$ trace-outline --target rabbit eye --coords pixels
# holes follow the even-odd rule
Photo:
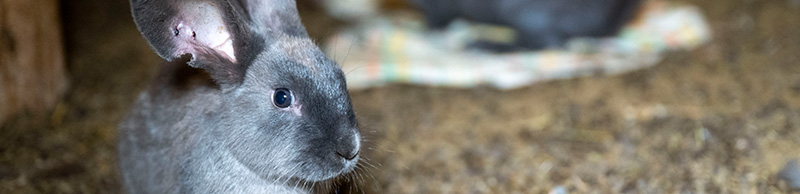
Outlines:
[[[276,89],[274,93],[273,100],[274,105],[280,108],[286,108],[290,106],[292,102],[292,96],[290,90],[289,90],[285,88],[278,88],[280,89]]]

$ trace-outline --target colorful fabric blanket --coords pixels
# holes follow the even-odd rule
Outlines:
[[[473,24],[465,21],[456,21],[442,31],[434,32],[426,30],[423,22],[412,17],[380,17],[367,21],[334,35],[327,43],[327,52],[337,60],[346,74],[348,85],[352,90],[385,85],[389,83],[406,83],[435,86],[468,87],[488,85],[503,89],[512,89],[542,81],[590,75],[612,75],[649,67],[659,62],[664,51],[682,49],[692,49],[710,40],[710,30],[700,11],[694,6],[655,0],[645,3],[638,17],[622,29],[618,36],[609,38],[579,38],[571,40],[563,49],[495,54],[483,51],[465,49],[465,45],[480,39],[490,39],[508,42],[514,35],[512,31],[498,27]]]

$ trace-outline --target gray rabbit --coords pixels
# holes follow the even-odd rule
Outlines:
[[[312,191],[312,185],[352,172],[359,160],[361,138],[346,86],[344,74],[336,63],[325,56],[310,39],[300,20],[294,0],[130,0],[136,26],[160,57],[172,62],[165,62],[150,87],[139,96],[136,103],[120,125],[118,150],[124,187],[128,193],[306,193]]]
[[[517,31],[517,45],[495,45],[487,43],[474,45],[496,51],[513,51],[515,46],[528,49],[539,49],[564,46],[563,45],[569,38],[578,37],[594,37],[613,36],[627,22],[633,18],[642,0],[409,0],[418,6],[425,15],[429,26],[433,28],[442,28],[456,18],[464,18],[479,22],[507,26]]]

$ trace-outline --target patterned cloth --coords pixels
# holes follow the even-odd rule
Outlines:
[[[427,31],[422,21],[411,18],[377,18],[363,23],[333,36],[327,44],[327,52],[338,60],[346,74],[348,85],[352,90],[384,85],[388,83],[407,83],[436,86],[469,87],[480,85],[488,85],[503,89],[512,89],[540,81],[570,78],[588,75],[613,75],[652,66],[658,62],[662,53],[667,50],[692,49],[708,41],[710,37],[708,26],[699,10],[693,6],[655,0],[646,2],[636,19],[622,29],[617,37],[595,39],[589,38],[571,39],[563,49],[496,54],[475,50],[464,50],[465,45],[480,39],[490,39],[504,41],[510,40],[514,35],[512,31],[498,27],[472,24],[465,21],[456,21],[440,32]]]

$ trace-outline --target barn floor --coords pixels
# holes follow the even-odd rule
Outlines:
[[[784,193],[790,190],[775,176],[788,159],[800,157],[800,6],[800,2],[788,0],[746,1],[708,0],[688,2],[702,7],[714,31],[713,41],[693,51],[669,53],[656,67],[612,77],[591,77],[542,83],[510,91],[501,91],[489,88],[455,89],[400,85],[351,92],[366,141],[364,156],[367,168],[358,172],[358,191],[370,193],[544,193],[562,189],[571,193]],[[120,186],[116,164],[116,125],[153,74],[160,59],[150,50],[133,25],[126,0],[100,1],[79,0],[63,3],[64,29],[71,87],[61,103],[46,115],[20,115],[0,127],[0,193],[118,193]],[[305,18],[309,31],[318,39],[332,33],[331,21],[310,13]]]

